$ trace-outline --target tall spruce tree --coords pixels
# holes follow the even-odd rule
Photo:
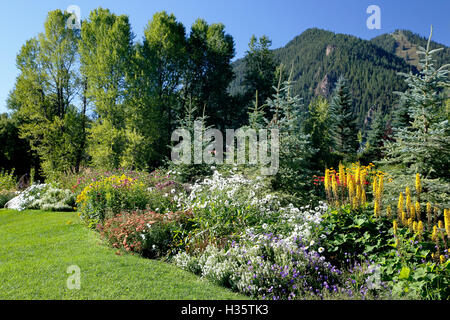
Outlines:
[[[418,173],[430,178],[450,178],[450,141],[449,137],[450,131],[449,122],[442,111],[446,98],[443,92],[443,88],[450,87],[449,72],[449,64],[436,68],[433,55],[442,49],[430,50],[430,43],[432,35],[432,29],[426,48],[419,47],[417,53],[422,58],[419,65],[420,73],[416,74],[411,73],[407,74],[402,73],[408,86],[406,91],[398,94],[408,107],[408,113],[411,119],[410,125],[404,127],[396,128],[395,141],[387,144],[387,153],[385,162],[400,165],[408,173]]]
[[[383,157],[384,153],[383,149],[384,145],[384,141],[386,136],[386,120],[380,107],[373,114],[371,123],[367,135],[363,156],[369,162],[380,160]]]
[[[344,160],[352,160],[355,158],[358,147],[358,138],[357,119],[354,111],[352,99],[346,79],[342,75],[337,81],[330,104],[331,112],[331,133],[333,141],[334,149]]]

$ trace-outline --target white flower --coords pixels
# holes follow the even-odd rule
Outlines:
[[[314,242],[316,241],[312,240],[311,239],[310,246],[312,246],[316,243]]]
[[[320,247],[318,250],[319,253],[322,253],[326,250],[322,247]]]

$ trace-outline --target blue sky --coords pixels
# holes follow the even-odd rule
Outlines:
[[[155,12],[164,10],[175,15],[187,28],[199,17],[205,19],[208,23],[221,22],[225,24],[227,32],[234,37],[236,49],[236,58],[244,57],[252,33],[258,36],[266,35],[273,40],[273,48],[281,47],[308,28],[316,27],[340,33],[350,34],[366,39],[370,39],[378,35],[400,29],[407,29],[428,37],[430,25],[434,25],[434,40],[450,47],[450,0],[307,0],[149,0],[45,0],[41,1],[23,0],[3,0],[0,4],[0,30],[2,46],[0,52],[0,113],[6,111],[6,98],[13,86],[18,73],[15,63],[16,55],[25,41],[35,36],[42,31],[47,12],[56,9],[64,10],[70,5],[80,6],[82,19],[86,18],[91,10],[100,6],[109,9],[117,14],[127,14],[138,40],[142,38],[144,28]],[[366,21],[369,16],[366,12],[368,5],[378,5],[381,10],[381,30],[369,30],[366,25]]]

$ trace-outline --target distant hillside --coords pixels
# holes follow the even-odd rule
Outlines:
[[[392,53],[404,59],[409,64],[418,67],[419,57],[416,52],[418,46],[426,47],[428,39],[412,32],[407,30],[396,30],[395,32],[388,34],[384,34],[372,39],[371,42],[391,53]],[[430,46],[432,49],[441,48],[445,49],[435,54],[436,62],[437,60],[437,67],[450,62],[450,48],[438,43],[431,41]]]
[[[349,81],[350,87],[354,100],[354,108],[358,115],[360,126],[364,124],[366,118],[374,108],[381,107],[386,110],[392,107],[396,98],[393,91],[403,91],[406,87],[405,83],[396,73],[401,72],[418,71],[415,67],[396,55],[390,50],[386,50],[389,38],[370,41],[365,40],[349,35],[339,34],[315,28],[307,30],[295,38],[284,47],[274,50],[275,57],[278,63],[282,63],[289,67],[293,66],[293,73],[295,82],[294,89],[294,94],[298,94],[302,98],[306,107],[314,96],[318,95],[329,96],[339,75],[345,76]],[[243,79],[244,63],[242,59],[234,63],[236,78],[229,89],[232,94],[236,94],[244,90],[241,84]]]

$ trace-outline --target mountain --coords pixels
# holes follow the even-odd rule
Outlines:
[[[399,44],[402,38],[392,35],[384,35],[370,40],[364,40],[351,35],[339,34],[324,30],[313,28],[305,31],[283,47],[272,51],[277,62],[293,68],[293,77],[295,82],[293,92],[302,98],[306,107],[313,97],[319,95],[329,97],[339,76],[342,75],[347,78],[354,101],[354,109],[358,116],[359,125],[363,127],[374,110],[379,107],[386,111],[390,110],[395,104],[397,96],[393,91],[404,91],[407,86],[398,72],[417,72],[417,64],[410,45],[419,39],[415,34],[404,32],[405,38],[410,39],[409,45],[405,40]],[[235,95],[242,93],[245,89],[242,85],[244,74],[245,62],[241,59],[234,62],[233,66],[236,76],[230,87],[230,94]],[[404,49],[410,48],[408,55],[403,54]],[[422,37],[419,44],[423,44]],[[397,48],[402,48],[401,53]]]
[[[426,49],[428,39],[412,32],[407,30],[397,30],[392,33],[384,34],[372,39],[371,42],[387,51],[396,55],[404,59],[408,64],[418,67],[419,57],[416,52],[419,45]],[[434,55],[438,66],[450,63],[450,48],[442,44],[432,41],[430,43],[430,49],[444,48],[442,50]]]

